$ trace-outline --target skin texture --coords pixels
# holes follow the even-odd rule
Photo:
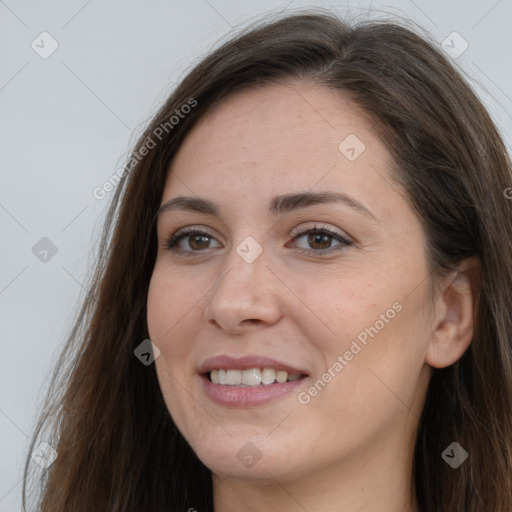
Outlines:
[[[235,94],[207,113],[187,136],[171,166],[161,204],[179,195],[198,196],[216,202],[221,216],[171,210],[158,216],[158,254],[148,294],[148,326],[151,339],[161,352],[155,363],[164,399],[173,420],[204,464],[213,471],[215,510],[354,511],[401,512],[418,510],[409,491],[415,435],[432,368],[448,366],[461,357],[470,342],[473,330],[473,301],[466,269],[441,281],[437,295],[431,296],[423,227],[390,172],[392,164],[390,153],[372,130],[373,123],[346,96],[310,82],[298,82],[247,89]],[[335,376],[306,404],[299,402],[297,391],[258,407],[235,408],[216,405],[206,396],[197,368],[208,358],[223,354],[238,356],[259,353],[308,371],[299,389],[304,394],[330,367]],[[306,191],[344,192],[371,210],[374,219],[342,203],[322,203],[275,216],[267,210],[273,196]],[[338,372],[332,367],[364,330],[376,325],[383,314],[387,321]],[[165,248],[168,238],[180,228],[193,225],[208,233],[206,240],[184,236],[178,247],[194,255],[187,257]],[[294,237],[296,227],[311,229],[315,224],[353,241],[346,247],[333,238]],[[264,250],[254,262],[248,264],[235,250],[250,235]],[[338,146],[351,133],[365,144],[365,150],[352,162]],[[249,441],[257,447],[262,459],[247,468],[236,455]],[[394,305],[401,308],[391,320],[386,312]]]

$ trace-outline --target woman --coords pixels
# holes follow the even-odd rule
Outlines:
[[[511,163],[502,141],[486,110],[440,50],[408,28],[389,22],[364,22],[354,27],[328,14],[305,13],[262,24],[224,44],[192,69],[150,123],[133,152],[109,212],[102,241],[102,253],[88,295],[62,359],[32,446],[46,440],[59,454],[45,472],[40,506],[43,511],[277,510],[328,510],[504,512],[512,510],[512,218],[506,192],[512,185]],[[47,434],[42,434],[51,416],[56,426]]]

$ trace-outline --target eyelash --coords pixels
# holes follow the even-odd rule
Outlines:
[[[346,247],[351,246],[352,242],[343,237],[337,233],[326,228],[322,228],[315,225],[313,228],[306,228],[298,229],[293,236],[293,241],[309,233],[319,234],[317,233],[325,234],[338,241],[342,245],[331,248],[320,250],[297,249],[302,253],[309,254],[313,253],[320,254],[324,254],[339,251]],[[166,249],[170,250],[178,254],[189,257],[193,257],[205,251],[190,251],[177,248],[177,243],[184,237],[195,235],[204,235],[209,238],[215,238],[207,232],[201,229],[193,227],[186,227],[175,232],[168,240],[165,245]]]

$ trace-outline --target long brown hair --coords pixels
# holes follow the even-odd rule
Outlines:
[[[199,62],[184,78],[139,138],[113,197],[103,231],[98,263],[88,281],[88,292],[52,378],[47,400],[29,450],[46,440],[59,455],[40,477],[36,492],[38,507],[45,512],[98,511],[154,511],[213,510],[211,471],[202,464],[176,428],[162,398],[154,364],[145,366],[133,352],[148,335],[146,316],[147,291],[156,256],[155,218],[170,164],[186,134],[213,105],[241,89],[257,84],[309,80],[351,96],[370,116],[396,162],[395,178],[407,192],[409,202],[423,223],[427,237],[432,279],[456,267],[464,258],[478,257],[481,267],[481,287],[475,331],[470,347],[454,365],[433,372],[418,430],[413,465],[413,489],[421,512],[512,512],[512,204],[505,191],[512,191],[512,166],[503,142],[492,120],[463,77],[432,41],[398,21],[363,21],[352,25],[320,9],[259,23],[251,31],[238,34]],[[468,460],[453,470],[440,455],[454,441],[468,451]],[[31,465],[27,456],[23,491],[25,506]]]

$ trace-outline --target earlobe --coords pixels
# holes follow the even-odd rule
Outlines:
[[[433,318],[431,339],[427,348],[426,361],[429,365],[435,368],[443,368],[451,365],[460,359],[469,346],[473,337],[477,314],[480,288],[480,266],[477,258],[470,258],[460,264],[458,270],[446,277],[436,299],[436,310]]]

